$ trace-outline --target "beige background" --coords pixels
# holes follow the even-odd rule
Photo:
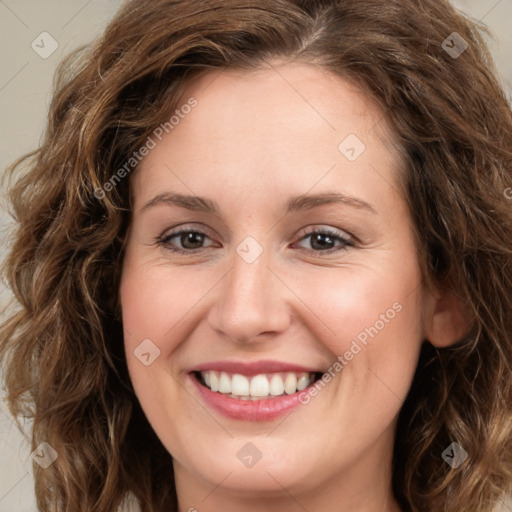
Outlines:
[[[35,147],[40,139],[50,98],[52,81],[55,67],[64,55],[79,45],[87,42],[100,33],[119,5],[119,0],[46,0],[0,0],[0,25],[1,31],[0,60],[0,117],[1,121],[0,154],[0,169],[20,155]],[[0,512],[36,512],[33,495],[29,445],[25,442],[10,418],[3,401],[0,402]],[[476,20],[481,20],[493,30],[495,36],[489,43],[510,98],[512,99],[512,0],[453,0],[454,4]],[[32,40],[40,41],[39,34],[46,31],[58,42],[58,47],[53,54],[46,59],[41,58],[31,47]],[[0,212],[0,258],[7,244],[8,219],[2,208]],[[0,283],[0,307],[9,298],[8,293]],[[512,504],[501,506],[501,512],[512,511]],[[49,48],[48,39],[45,48]]]

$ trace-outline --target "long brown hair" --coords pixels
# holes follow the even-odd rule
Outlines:
[[[0,351],[12,414],[33,418],[32,448],[47,441],[59,456],[46,470],[34,464],[37,502],[42,512],[115,511],[129,492],[137,498],[143,511],[177,511],[171,458],[150,427],[134,395],[124,357],[118,293],[126,230],[130,222],[129,175],[110,187],[103,187],[158,126],[169,119],[186,84],[197,75],[226,68],[253,70],[275,57],[312,63],[352,81],[377,101],[387,116],[402,157],[401,181],[416,230],[418,255],[426,283],[441,283],[464,301],[474,320],[469,334],[452,347],[437,350],[425,340],[414,381],[399,418],[395,445],[393,490],[404,511],[490,512],[502,494],[512,489],[512,115],[483,38],[484,29],[455,11],[446,0],[134,0],[125,2],[100,39],[68,57],[59,68],[45,136],[40,148],[11,165],[10,172],[26,167],[9,192],[13,215],[17,222],[4,272],[19,307],[10,312],[0,331]],[[454,441],[467,451],[468,459],[456,470],[444,461],[441,453]]]

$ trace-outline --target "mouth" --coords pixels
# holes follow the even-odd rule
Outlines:
[[[232,373],[210,370],[193,372],[195,377],[201,385],[213,392],[222,394],[230,398],[241,400],[249,400],[253,401],[278,398],[283,396],[292,395],[303,390],[321,378],[322,372],[280,372],[264,373],[252,376],[248,376],[238,373]]]
[[[206,369],[191,371],[189,374],[198,391],[200,396],[207,407],[224,416],[231,419],[257,422],[274,420],[304,403],[301,399],[301,394],[306,393],[322,376],[323,372],[290,371],[269,371],[262,373],[247,372],[243,373]]]

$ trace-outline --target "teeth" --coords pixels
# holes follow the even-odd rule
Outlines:
[[[295,393],[296,389],[297,381],[296,375],[292,373],[288,373],[284,382],[284,390],[287,394],[291,394]]]
[[[250,384],[250,396],[257,397],[265,397],[269,395],[269,381],[265,375],[258,375],[253,377]]]
[[[297,381],[297,390],[301,391],[302,390],[306,388],[309,384],[308,376],[306,375],[302,375]]]
[[[281,396],[285,394],[290,395],[306,388],[314,381],[315,373],[301,373],[297,374],[292,372],[284,373],[280,373],[262,374],[249,377],[239,374],[229,374],[224,372],[209,371],[200,371],[203,380],[206,386],[213,391],[222,393],[235,398],[241,398],[245,400],[251,400]]]
[[[241,396],[249,396],[249,379],[245,376],[238,374],[234,374],[231,380],[231,386],[232,390],[231,391],[234,395]],[[210,372],[205,372],[208,373]]]
[[[219,387],[218,391],[221,393],[230,394],[231,392],[231,380],[229,376],[225,373],[221,371],[219,382]]]
[[[214,372],[209,372],[210,374],[210,389],[213,391],[218,392],[219,390],[219,384],[217,374]]]
[[[276,396],[282,395],[284,392],[284,385],[281,376],[277,375],[273,375],[270,381],[270,383],[269,390],[271,395]]]

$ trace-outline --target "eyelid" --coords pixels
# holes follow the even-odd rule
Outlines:
[[[306,235],[317,233],[328,233],[348,241],[356,241],[356,238],[348,232],[344,230],[330,226],[319,224],[315,224],[313,225],[309,225],[303,228],[298,232],[297,237],[303,238]]]
[[[210,229],[201,225],[193,224],[185,224],[177,226],[165,230],[159,238],[166,238],[170,236],[174,236],[182,231],[194,231],[200,232],[206,234],[213,233]]]

